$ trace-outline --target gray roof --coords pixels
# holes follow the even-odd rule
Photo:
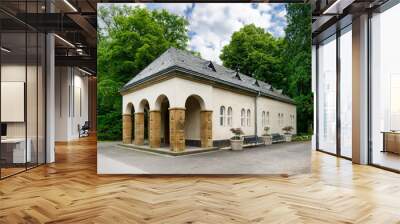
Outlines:
[[[146,81],[159,76],[168,74],[174,71],[180,71],[188,75],[203,78],[251,92],[258,93],[265,96],[289,103],[295,103],[292,99],[282,93],[282,90],[275,89],[269,84],[227,68],[210,61],[205,60],[186,51],[174,48],[170,48],[151,63],[122,87],[121,91],[125,91]]]

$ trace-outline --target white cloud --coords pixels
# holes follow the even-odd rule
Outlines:
[[[161,8],[165,9],[170,12],[181,16],[185,16],[185,11],[192,6],[192,3],[176,3],[172,4],[164,3],[154,3],[155,8]]]
[[[193,8],[193,3],[149,3],[145,5],[150,9],[158,9],[163,8],[170,12],[187,18],[189,22],[189,31],[194,34],[191,38],[189,44],[190,49],[200,52],[204,59],[215,61],[221,64],[219,56],[223,47],[229,43],[231,35],[245,25],[252,23],[267,30],[273,30],[275,35],[284,36],[284,27],[274,22],[272,14],[276,17],[281,18],[285,16],[286,10],[278,11],[274,10],[273,4],[262,3],[257,5],[246,3],[196,3]],[[130,6],[135,6],[135,3],[131,3]]]
[[[254,24],[267,30],[272,25],[271,20],[271,16],[268,12],[273,8],[268,4],[260,4],[256,9],[250,4],[227,4],[217,3],[215,4],[196,4],[191,15],[190,20],[189,30],[196,33],[192,38],[189,45],[191,49],[195,50],[200,52],[203,58],[221,63],[219,56],[223,47],[229,43],[231,35],[245,25],[254,23]]]

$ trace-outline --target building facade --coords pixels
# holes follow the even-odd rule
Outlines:
[[[316,16],[312,26],[313,34],[313,85],[315,112],[314,149],[348,159],[358,164],[368,164],[400,173],[400,102],[397,97],[400,93],[400,66],[397,55],[400,50],[398,22],[400,18],[400,5],[397,1],[389,0],[374,3],[353,1],[328,1],[326,5],[324,1],[316,1],[313,12]]]
[[[296,107],[291,99],[268,84],[213,63],[194,56],[184,51],[170,48],[136,76],[122,88],[121,93],[123,97],[123,143],[142,145],[148,140],[149,147],[157,147],[169,145],[172,151],[182,151],[187,146],[192,146],[206,148],[216,146],[223,146],[229,144],[229,140],[232,136],[230,128],[241,128],[245,135],[262,136],[265,127],[270,127],[270,133],[282,133],[285,126],[292,126],[296,134]]]

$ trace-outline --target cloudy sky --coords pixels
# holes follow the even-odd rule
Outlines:
[[[186,3],[161,3],[163,4],[151,3],[146,4],[140,3],[131,3],[130,6],[135,6],[146,7],[150,9],[165,9],[170,12],[185,17],[189,22],[189,34],[190,36],[189,49],[200,52],[204,59],[215,61],[221,64],[221,60],[219,58],[222,48],[230,42],[230,38],[233,32],[237,31],[245,25],[254,23],[257,26],[263,28],[275,36],[284,36],[284,30],[286,23],[285,17],[286,13],[284,4],[272,4],[262,3],[258,4],[252,3],[231,4],[217,3]]]

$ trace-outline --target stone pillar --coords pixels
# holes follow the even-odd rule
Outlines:
[[[213,146],[212,135],[212,111],[208,111],[204,110],[200,112],[200,125],[201,131],[200,129],[201,147],[204,148],[208,148]]]
[[[170,117],[170,147],[171,151],[184,151],[185,147],[185,133],[184,129],[185,125],[185,108],[171,108],[169,109]]]
[[[144,113],[142,112],[139,112],[135,113],[135,119],[134,117],[135,123],[135,133],[134,144],[137,145],[143,145],[144,143]]]
[[[132,142],[132,115],[130,114],[123,114],[122,117],[122,122],[123,130],[122,134],[123,140],[123,144],[131,144]]]
[[[149,127],[150,125],[149,132],[149,144],[151,148],[158,148],[160,147],[161,139],[160,135],[161,131],[161,115],[160,111],[150,111],[150,118]]]

